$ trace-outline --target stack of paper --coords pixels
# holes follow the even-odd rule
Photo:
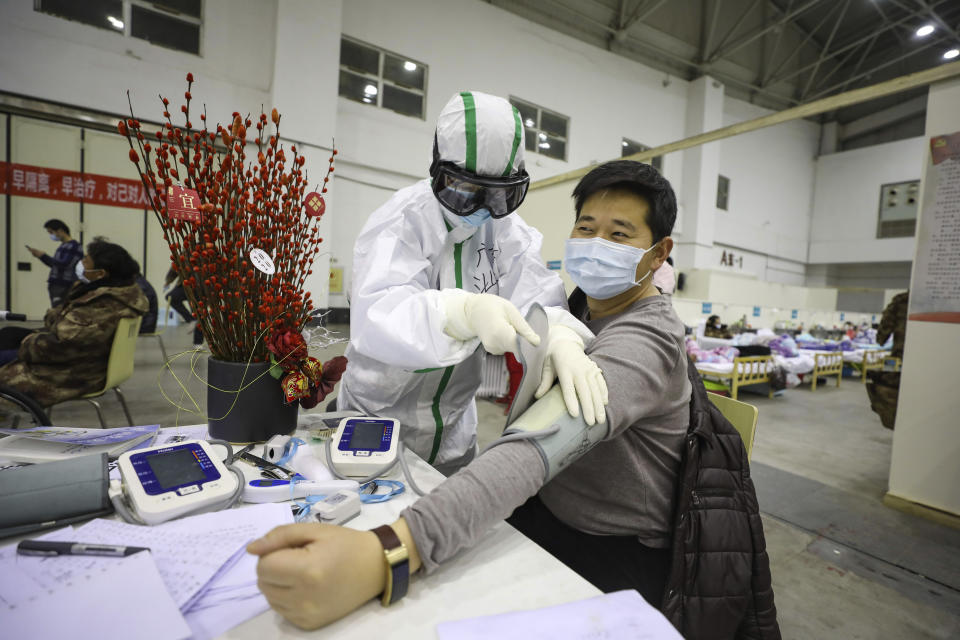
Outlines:
[[[140,553],[124,558],[104,558],[89,556],[67,556],[44,558],[17,556],[15,544],[0,549],[0,617],[3,621],[4,637],[58,640],[75,636],[80,628],[84,637],[135,638],[142,640],[186,640],[192,632],[165,587],[150,553]],[[40,538],[46,540],[75,541],[73,529],[66,528]]]
[[[619,591],[588,599],[536,610],[514,612],[439,624],[437,629],[439,640],[484,640],[491,637],[500,640],[551,640],[558,638],[573,640],[590,640],[601,638],[608,640],[682,640],[681,636],[665,617],[634,590]]]
[[[16,556],[13,545],[0,550],[0,612],[6,624],[9,617],[14,628],[31,630],[11,637],[54,638],[70,637],[59,624],[87,630],[95,618],[108,621],[114,633],[103,632],[102,636],[142,637],[160,640],[177,640],[188,637],[201,640],[214,637],[270,608],[256,586],[256,558],[245,553],[245,545],[274,527],[294,521],[287,504],[264,504],[189,517],[152,527],[132,525],[111,520],[97,519],[77,528],[61,530],[44,538],[151,548],[151,552],[136,554],[127,559],[84,556],[63,556],[47,558]],[[119,617],[126,620],[145,606],[154,611],[151,636],[121,632],[125,628],[115,622]],[[69,594],[76,617],[69,619],[36,613]]]
[[[8,435],[0,439],[0,459],[14,460],[19,462],[36,463],[60,460],[77,456],[105,453],[112,459],[141,443],[151,440],[159,431],[160,425],[125,427],[109,429],[96,429],[61,427],[39,427],[28,429],[0,429],[0,433]]]

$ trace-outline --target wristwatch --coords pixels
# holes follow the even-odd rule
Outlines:
[[[385,560],[387,565],[386,585],[380,601],[383,606],[388,606],[398,601],[406,595],[409,582],[409,554],[406,547],[389,525],[383,525],[371,530],[378,537],[383,547]]]

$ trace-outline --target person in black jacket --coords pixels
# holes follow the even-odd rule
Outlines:
[[[499,443],[401,513],[391,527],[410,553],[409,570],[432,571],[478,541],[489,526],[512,513],[509,523],[606,593],[634,588],[690,639],[779,638],[760,523],[742,444],[735,430],[703,405],[704,388],[683,349],[684,329],[668,298],[654,287],[649,276],[663,264],[673,245],[670,235],[677,211],[672,186],[649,165],[619,160],[594,168],[574,190],[576,217],[564,261],[577,287],[570,299],[570,311],[597,335],[585,352],[601,369],[610,392],[606,426],[593,447],[588,441],[553,467],[561,471],[550,476],[538,444],[516,440]],[[268,602],[295,625],[310,629],[328,623],[376,595],[384,583],[383,549],[374,534],[320,525],[294,525],[277,528],[247,548],[260,557],[258,578]],[[531,407],[530,412],[549,412],[550,396]],[[579,440],[580,435],[565,432],[557,437]],[[722,491],[722,502],[717,504],[714,491]]]

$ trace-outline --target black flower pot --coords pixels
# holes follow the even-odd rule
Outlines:
[[[280,381],[268,373],[270,363],[238,363],[221,361],[210,357],[208,361],[208,379],[207,402],[208,428],[210,437],[235,442],[263,442],[275,435],[290,435],[296,428],[299,403],[285,404]]]

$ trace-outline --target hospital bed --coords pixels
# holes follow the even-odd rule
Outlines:
[[[853,357],[848,359],[847,353],[844,356],[844,361],[850,364],[860,372],[861,381],[865,383],[867,376],[867,371],[872,370],[883,369],[885,359],[889,357],[891,353],[889,350],[873,349],[865,349],[853,352]]]
[[[730,385],[731,391],[731,397],[737,400],[739,388],[744,386],[763,383],[769,383],[769,373],[773,367],[773,360],[771,356],[752,356],[750,357],[737,357],[731,362],[695,363],[696,368],[702,377],[718,380]],[[773,397],[773,389],[771,388],[768,393],[769,397]]]

